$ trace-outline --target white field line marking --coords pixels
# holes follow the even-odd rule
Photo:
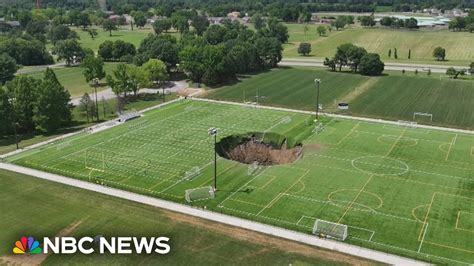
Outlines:
[[[106,140],[105,143],[109,143],[113,140],[123,137],[132,133],[137,130],[142,130],[146,128],[148,128],[153,125],[170,119],[175,117],[176,116],[182,115],[186,113],[186,111],[182,112],[179,112],[176,114],[167,117],[163,119],[160,119],[156,121],[150,123],[143,127],[133,129],[126,132]],[[104,144],[104,142],[98,142],[98,143],[88,146],[84,148],[68,154],[67,155],[52,159],[52,160],[44,162],[43,164],[49,164],[50,162],[62,159],[62,157],[73,155],[79,153],[83,151],[99,145]]]
[[[292,112],[306,114],[315,115],[315,111],[307,111],[284,108],[279,107],[265,106],[261,105],[255,106],[248,104],[226,101],[220,101],[202,98],[190,98],[194,101],[212,102],[215,103],[231,105],[235,105],[254,108],[261,109],[265,109],[281,111],[286,112]],[[364,122],[371,124],[375,123],[380,124],[393,125],[398,126],[399,122],[386,120],[361,117],[341,115],[326,113],[319,113],[321,114],[330,117],[338,118],[348,120],[352,120]],[[443,127],[424,125],[419,124],[417,127],[429,130],[444,131],[460,133],[466,134],[470,136],[474,134],[474,131],[468,130],[459,129]]]
[[[427,229],[429,225],[429,223],[427,223],[424,230],[423,236],[420,243],[418,250],[418,253],[420,253],[422,246],[427,230]]]
[[[470,265],[469,263],[443,257],[421,252],[417,253],[417,251],[399,247],[391,245],[378,242],[371,241],[364,239],[357,238],[357,239],[374,244],[398,250],[402,250],[411,253],[420,254],[422,254],[428,257],[432,257],[450,261],[462,264],[465,264]],[[243,211],[236,209],[226,207],[222,206],[221,208],[226,209],[230,211],[246,214],[248,216],[254,216],[266,219],[284,223],[292,225],[296,225],[295,223],[283,220],[265,216],[261,215],[256,216],[256,214]],[[307,226],[299,225],[299,226],[303,227],[308,228]]]
[[[399,136],[400,135],[395,135],[379,133],[369,131],[359,130],[354,130],[361,133],[374,135],[379,136],[385,136],[389,137],[398,138]],[[429,142],[438,143],[447,144],[448,142],[432,140],[421,138],[411,138],[410,136],[411,139],[419,141],[419,140]]]
[[[448,161],[449,156],[453,146],[454,146],[458,136],[458,134],[454,134],[456,135],[454,136],[452,141],[450,145],[447,153],[445,159],[445,161]]]
[[[439,176],[456,179],[463,180],[471,181],[471,179],[469,178],[460,177],[456,176],[441,174],[429,172],[418,170],[410,169],[410,172],[416,172],[425,174],[430,175],[434,175]],[[353,161],[351,160],[332,156],[328,156],[319,154],[309,154],[305,156],[316,156],[328,158],[343,161]],[[377,164],[365,162],[362,162],[362,164],[372,165],[380,167],[398,169],[402,169],[402,168]],[[387,158],[391,158],[395,159],[395,157],[389,157]],[[379,157],[384,157],[382,156],[381,156]],[[349,169],[346,170],[349,171]]]
[[[375,233],[375,231],[373,231],[368,241],[371,242],[373,237]]]
[[[216,206],[221,207],[223,207],[223,205],[227,200],[233,196],[239,191],[240,191],[258,177],[268,168],[264,168],[260,173],[251,179],[243,185],[236,190],[231,193],[231,194]]]

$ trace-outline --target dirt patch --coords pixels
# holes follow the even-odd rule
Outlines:
[[[332,251],[321,249],[279,238],[248,230],[223,224],[208,221],[203,219],[190,216],[165,210],[163,210],[164,215],[176,222],[184,224],[188,224],[205,229],[205,230],[221,234],[234,239],[257,244],[264,246],[263,249],[274,248],[285,252],[289,252],[303,255],[310,258],[315,258],[328,260],[336,262],[342,262],[354,265],[373,265],[373,262],[348,255]]]
[[[304,149],[304,150],[314,152],[318,152],[325,148],[325,145],[321,144],[305,144]]]
[[[198,92],[202,92],[198,94],[200,94],[205,90],[200,89],[196,89],[188,88],[186,89],[181,89],[177,91],[177,94],[180,96],[186,97],[191,95],[192,94]]]
[[[340,102],[349,103],[357,98],[371,88],[375,83],[379,81],[379,77],[371,77],[357,87],[350,91],[339,99],[337,100]],[[327,109],[327,110],[333,112],[333,111],[337,111],[339,110],[337,106],[332,106],[328,108]]]
[[[284,137],[273,134],[270,139],[265,140],[265,134],[251,133],[241,135],[235,135],[224,138],[217,145],[217,150],[219,155],[225,158],[247,164],[257,163],[259,165],[266,165],[285,164],[293,162],[302,157],[303,149],[301,144],[297,144],[293,147],[288,147],[288,140]]]
[[[40,254],[31,255],[27,254],[21,255],[16,255],[0,256],[0,264],[5,265],[39,265],[47,258],[49,254],[40,253]],[[58,233],[55,237],[70,236],[77,228],[86,218],[75,222],[64,228],[60,231]]]

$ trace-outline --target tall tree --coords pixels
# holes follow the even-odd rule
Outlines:
[[[0,136],[4,136],[8,135],[11,131],[12,125],[12,117],[13,113],[12,106],[10,103],[8,93],[4,88],[5,87],[0,87]]]
[[[95,38],[98,34],[97,29],[93,28],[89,28],[91,29],[88,29],[88,33],[92,39],[93,40],[95,40]]]
[[[318,36],[322,36],[326,34],[326,27],[322,25],[319,25],[317,28],[317,33],[320,35]]]
[[[16,60],[5,53],[1,54],[0,55],[0,85],[2,85],[6,82],[13,79],[18,67],[16,63]]]
[[[298,53],[301,55],[306,56],[311,53],[311,44],[309,43],[300,43],[298,49]]]
[[[79,39],[79,38],[78,34],[74,31],[71,30],[68,26],[64,25],[56,25],[58,26],[53,26],[49,29],[48,33],[48,37],[53,44],[53,46],[57,42],[61,40],[74,39]]]
[[[208,18],[204,15],[197,15],[192,18],[191,24],[193,27],[197,35],[201,36],[206,30],[208,28],[209,24]]]
[[[159,19],[161,20],[156,20],[153,24],[153,28],[155,33],[158,35],[162,33],[162,32],[166,32],[171,29],[172,24],[170,19]]]
[[[73,39],[70,39],[66,40],[62,40],[57,42],[53,48],[52,53],[58,56],[58,60],[62,60],[63,59],[65,60],[67,65],[69,66],[74,63],[79,62],[82,60],[82,59],[86,54],[84,50],[82,48],[77,40]]]
[[[71,107],[69,103],[70,99],[70,94],[59,82],[53,70],[47,67],[41,86],[38,87],[38,93],[34,108],[34,119],[37,129],[47,132],[53,132],[71,120]]]
[[[165,83],[168,79],[169,81],[169,76],[166,65],[160,60],[154,59],[150,59],[149,61],[145,63],[142,67],[144,71],[145,71],[147,75],[149,80],[150,80],[156,85],[162,88],[162,93],[163,101],[165,98]]]
[[[104,30],[109,32],[109,36],[111,37],[112,35],[112,31],[114,31],[118,30],[118,28],[116,24],[113,20],[109,19],[105,19],[107,20],[104,20],[102,26]]]
[[[15,101],[14,109],[16,116],[16,120],[18,124],[20,129],[27,131],[31,131],[35,129],[35,124],[33,120],[34,114],[34,107],[38,94],[38,90],[41,85],[41,80],[40,80],[25,76],[17,76],[11,81],[6,84],[6,87],[9,94]]]
[[[265,27],[265,22],[262,17],[259,13],[257,13],[252,16],[251,21],[253,23],[256,30],[259,30]]]
[[[380,56],[378,54],[372,53],[368,53],[362,57],[360,63],[360,73],[364,75],[368,75],[373,76],[381,75],[384,70],[384,63],[380,60]]]
[[[86,117],[87,122],[89,122],[89,118],[93,119],[94,115],[94,110],[96,110],[94,103],[90,97],[88,93],[84,93],[84,94],[81,98],[81,99],[79,103],[79,107],[80,111],[84,113]]]
[[[84,58],[83,63],[82,61],[81,66],[83,69],[83,74],[87,82],[89,82],[95,79],[99,79],[100,80],[104,78],[105,78],[106,74],[104,70],[104,64],[103,60],[99,57],[95,57],[92,55],[93,56],[88,56]]]
[[[436,47],[433,52],[433,57],[437,58],[435,59],[439,61],[444,61],[446,56],[446,50],[444,48],[440,47]]]
[[[144,12],[140,11],[135,11],[131,13],[135,24],[137,27],[141,28],[145,26],[147,21],[147,18]]]

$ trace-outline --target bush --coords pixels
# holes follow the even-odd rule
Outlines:
[[[374,76],[381,75],[384,70],[384,63],[380,60],[380,56],[377,54],[373,53],[369,53],[365,55],[361,59],[360,63],[359,68],[360,73],[364,75]]]
[[[298,53],[301,55],[306,56],[311,53],[311,44],[309,43],[300,43],[299,47],[298,48]]]

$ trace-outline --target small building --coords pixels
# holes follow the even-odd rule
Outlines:
[[[10,25],[12,28],[17,28],[21,26],[20,22],[18,21],[6,21],[6,24]]]
[[[208,20],[211,25],[219,25],[223,23],[226,18],[224,17],[208,17]]]
[[[236,19],[240,17],[241,13],[237,11],[234,11],[227,14],[228,19],[229,18],[232,19]]]

